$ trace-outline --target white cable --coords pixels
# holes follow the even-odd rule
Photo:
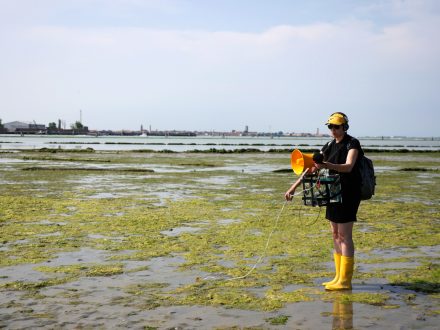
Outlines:
[[[285,201],[279,213],[275,222],[275,224],[267,239],[266,244],[264,250],[262,254],[252,268],[244,275],[237,277],[226,279],[224,279],[229,281],[232,280],[242,279],[246,277],[252,273],[255,269],[257,265],[261,263],[266,254],[267,249],[269,245],[271,237],[277,227],[278,223],[278,222],[286,204],[287,204],[287,201]]]
[[[268,236],[263,253],[262,254],[258,259],[257,261],[249,271],[245,274],[241,276],[225,279],[217,277],[212,276],[208,276],[202,279],[205,280],[223,280],[228,281],[241,279],[245,278],[251,274],[261,262],[266,255],[266,252],[268,248],[270,241],[272,235],[276,229],[280,218],[283,211],[288,201],[286,200],[283,204],[283,205],[277,217],[274,225],[272,230]],[[295,196],[302,194],[307,191],[313,189],[313,185],[312,187],[300,191],[292,195],[291,195],[293,200],[294,195]],[[308,170],[309,169],[306,169],[301,176],[300,179],[302,179]]]

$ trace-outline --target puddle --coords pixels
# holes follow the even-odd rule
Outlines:
[[[116,241],[121,242],[125,240],[125,237],[116,237],[106,236],[98,234],[88,234],[87,237],[93,239],[100,239]]]
[[[400,168],[397,166],[374,166],[374,169],[375,173],[380,173],[392,171],[396,171]]]
[[[98,199],[109,198],[117,198],[117,196],[115,194],[111,193],[100,193],[93,195],[87,197],[94,199],[94,198]]]
[[[221,225],[227,225],[235,223],[240,223],[243,221],[236,219],[220,219],[222,220],[218,220],[217,223]]]
[[[47,263],[42,264],[31,264],[21,265],[2,267],[1,272],[2,277],[0,277],[0,284],[11,282],[19,281],[26,282],[37,282],[46,280],[52,277],[54,275],[45,274],[41,272],[33,270],[35,267],[43,265],[51,265]]]
[[[24,244],[29,244],[30,241],[27,239],[21,239],[11,242],[5,243],[9,245],[11,244],[15,245]]]
[[[5,164],[9,164],[28,163],[36,163],[40,161],[36,160],[26,160],[14,158],[0,158],[0,163]]]
[[[105,262],[108,256],[108,252],[87,248],[76,251],[68,252],[63,252],[59,254],[56,258],[51,260],[51,262],[45,264],[50,264],[50,266],[54,266],[69,265],[81,263],[101,263]]]
[[[202,228],[195,227],[191,227],[181,226],[183,227],[179,227],[173,228],[169,230],[161,231],[160,233],[166,236],[174,237],[178,236],[183,233],[193,233],[202,230]]]
[[[279,165],[263,165],[265,164],[259,165],[255,165],[242,164],[238,165],[234,165],[226,167],[220,169],[226,170],[245,173],[259,174],[262,173],[272,172],[278,169],[279,169]]]
[[[259,230],[255,229],[254,229],[250,229],[249,232],[249,234],[257,236],[260,236],[264,234]]]
[[[440,254],[440,245],[436,245],[438,246],[421,246],[417,248],[425,255],[431,257],[438,257]]]
[[[112,214],[108,213],[110,214],[104,214],[104,216],[109,217],[118,217],[122,216],[126,214],[125,212],[116,212]]]
[[[47,237],[56,236],[60,236],[63,234],[60,232],[56,232],[52,233],[42,234],[38,234],[35,236],[40,237]]]
[[[431,157],[428,155],[419,155],[417,156],[409,154],[401,155],[391,155],[383,154],[381,155],[374,155],[376,156],[370,158],[374,161],[379,160],[396,162],[400,163],[405,162],[418,162],[425,163],[436,162],[439,160],[435,157]]]
[[[226,268],[232,268],[230,269],[237,267],[236,263],[234,261],[228,260],[219,260],[218,259],[217,264]]]
[[[3,185],[10,185],[15,184],[17,183],[13,181],[1,180],[0,179],[0,184]]]
[[[148,200],[149,199],[156,198],[160,200],[160,203],[157,205],[165,205],[167,199],[168,200],[180,200],[190,198],[196,198],[198,197],[194,194],[193,194],[191,190],[187,189],[188,190],[171,190],[164,192],[157,191],[153,192],[148,192],[149,196]]]
[[[402,196],[400,197],[383,199],[375,198],[376,201],[387,202],[391,200],[393,201],[405,203],[420,203],[426,205],[438,205],[438,202],[436,202],[432,200],[425,200],[418,198],[407,196]]]
[[[440,254],[440,244],[435,246],[422,246],[415,248],[399,248],[384,250],[386,249],[375,249],[367,253],[363,253],[359,252],[358,255],[360,259],[368,259],[372,256],[379,256],[384,259],[398,258],[403,257],[413,258],[416,257],[428,257],[437,258]]]
[[[251,188],[253,189],[248,189],[249,192],[254,193],[268,193],[273,192],[276,190],[269,188]]]
[[[285,292],[293,292],[300,289],[303,289],[304,287],[300,285],[296,285],[292,284],[290,285],[288,285],[284,287],[282,291]]]
[[[47,220],[44,220],[37,222],[35,224],[45,225],[52,226],[50,225],[57,226],[62,226],[67,225],[67,222],[55,222]],[[29,224],[33,224],[35,223],[31,223]]]
[[[229,184],[232,180],[232,178],[227,176],[213,176],[215,177],[203,178],[195,180],[197,182],[208,184],[219,185],[225,185]]]
[[[42,281],[51,277],[52,276],[35,270],[33,269],[39,266],[48,266],[52,267],[84,263],[104,263],[108,256],[108,252],[86,248],[77,251],[60,253],[57,257],[47,262],[36,264],[29,264],[4,267],[0,270],[2,271],[2,276],[7,276],[7,279],[0,279],[0,283],[11,282],[15,281],[34,282]]]
[[[420,263],[416,262],[385,262],[387,263],[372,264],[358,263],[357,268],[359,271],[364,272],[371,272],[375,270],[382,269],[392,269],[392,272],[395,273],[402,269],[409,269],[416,268],[421,265]]]
[[[104,176],[100,175],[85,175],[87,176],[82,176],[74,180],[66,180],[67,183],[70,183],[80,185],[91,185],[95,186],[98,184],[110,184],[115,181],[122,178],[122,176],[112,175],[108,175]]]

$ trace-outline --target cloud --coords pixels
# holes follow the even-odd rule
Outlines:
[[[296,113],[315,113],[323,118],[330,112],[348,109],[353,119],[366,120],[366,113],[387,116],[386,111],[392,110],[390,121],[400,113],[420,106],[425,113],[440,103],[433,86],[438,86],[440,69],[440,47],[436,41],[440,25],[439,16],[396,2],[388,5],[394,8],[392,12],[400,20],[379,26],[372,20],[349,18],[335,22],[321,22],[299,25],[286,24],[273,26],[260,32],[214,31],[199,29],[166,29],[126,26],[118,27],[35,24],[12,27],[0,34],[0,42],[4,50],[0,56],[2,107],[10,109],[9,116],[21,113],[23,120],[30,108],[46,121],[55,121],[59,115],[71,122],[80,108],[85,109],[84,118],[95,119],[88,125],[95,128],[122,128],[137,127],[145,118],[163,128],[208,128],[227,129],[248,124],[266,129],[269,121],[272,127],[288,130],[314,131],[316,127],[306,116],[295,116],[295,123],[286,123],[285,119]],[[386,10],[377,6],[368,10]],[[378,131],[388,129],[377,124]],[[115,7],[123,2],[113,2]],[[120,119],[121,110],[126,115]]]

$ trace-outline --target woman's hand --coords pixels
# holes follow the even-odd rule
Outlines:
[[[310,173],[310,169],[306,169],[297,180],[287,191],[284,196],[285,196],[286,201],[291,201],[294,195],[296,188],[300,185],[303,178],[309,171]]]
[[[286,201],[291,201],[293,197],[295,190],[294,188],[293,191],[290,189],[285,193],[285,197]]]
[[[324,162],[322,163],[315,163],[315,167],[320,170],[323,169],[328,169],[328,163]]]

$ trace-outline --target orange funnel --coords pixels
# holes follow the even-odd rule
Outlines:
[[[291,166],[295,174],[298,175],[302,174],[303,171],[308,168],[312,168],[314,166],[313,155],[312,153],[302,153],[297,149],[295,149],[291,154]]]

